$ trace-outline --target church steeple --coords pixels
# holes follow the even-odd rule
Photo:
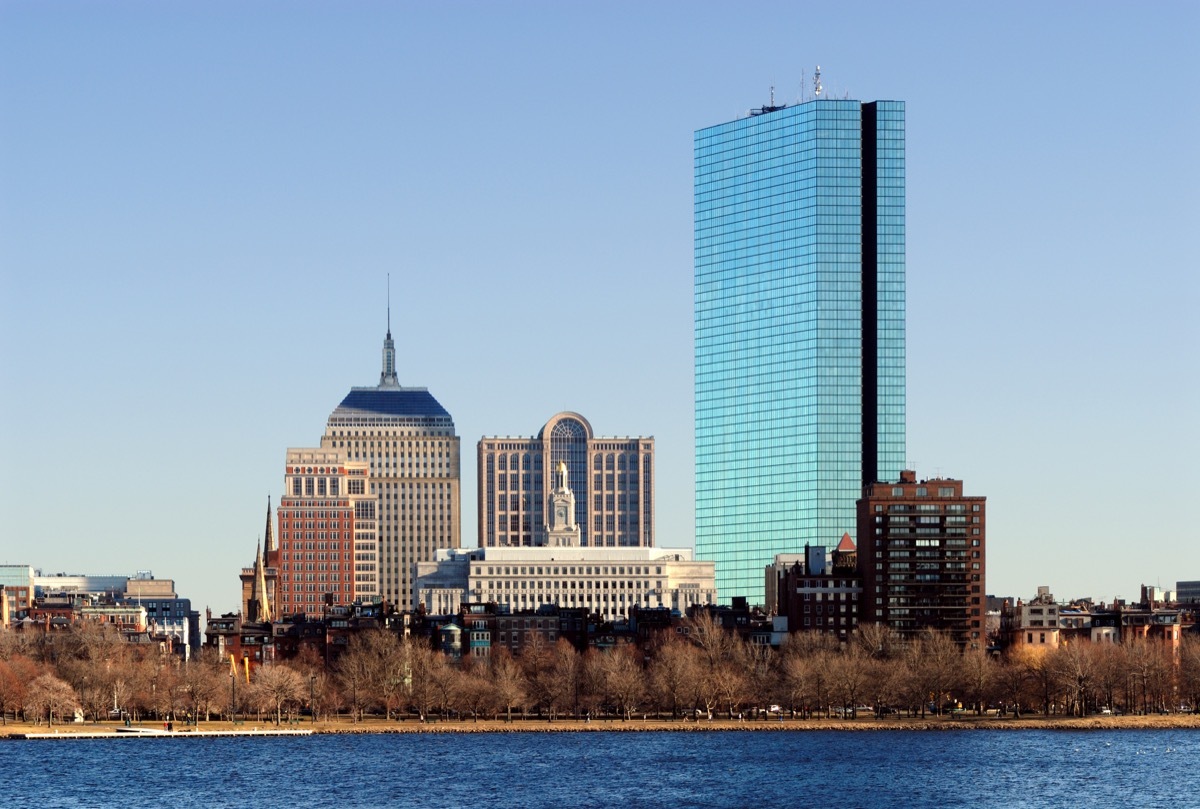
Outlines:
[[[266,515],[266,522],[264,548],[264,554],[269,559],[271,553],[275,550],[274,543],[272,523],[271,504],[271,499],[269,494]]]
[[[383,365],[380,377],[379,387],[399,387],[395,366],[395,350],[390,328],[390,273],[388,279],[387,324],[387,330],[383,350]]]
[[[267,591],[266,572],[261,545],[257,548],[254,574],[253,595],[252,602],[256,607],[256,615],[251,619],[258,622],[269,622],[273,620]]]

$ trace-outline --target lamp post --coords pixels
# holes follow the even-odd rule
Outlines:
[[[314,695],[316,674],[310,674],[309,680],[310,684],[310,712],[312,721],[315,725],[316,717]]]

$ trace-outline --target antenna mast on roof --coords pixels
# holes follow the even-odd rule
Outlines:
[[[390,271],[387,275],[387,332],[390,337]]]
[[[817,64],[814,75],[814,98],[819,99],[823,91],[821,80],[821,68]]]

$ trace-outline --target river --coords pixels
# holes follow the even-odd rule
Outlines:
[[[1123,807],[1183,809],[1200,805],[1200,780],[1194,764],[1200,751],[1200,732],[1194,730],[1044,731],[886,731],[425,734],[383,735],[320,735],[300,738],[114,739],[0,742],[0,792],[5,806],[47,809],[86,807],[417,807],[778,807],[811,806],[916,809],[952,807]]]

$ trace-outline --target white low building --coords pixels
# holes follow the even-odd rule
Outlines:
[[[436,562],[416,564],[416,600],[430,615],[455,615],[463,603],[493,602],[508,606],[512,611],[535,610],[540,606],[585,607],[610,621],[628,618],[630,606],[663,607],[684,611],[691,605],[716,604],[714,562],[694,561],[691,549],[634,548],[495,547],[472,549],[445,549],[436,551]]]
[[[607,620],[624,620],[633,606],[676,609],[682,612],[692,605],[716,604],[715,563],[694,560],[692,550],[645,547],[580,547],[574,519],[573,496],[565,483],[565,470],[560,467],[549,510],[552,522],[546,529],[546,545],[534,547],[496,547],[437,550],[434,562],[415,564],[415,602],[433,616],[456,614],[463,603],[497,603],[515,611],[534,610],[543,605],[587,609]]]

